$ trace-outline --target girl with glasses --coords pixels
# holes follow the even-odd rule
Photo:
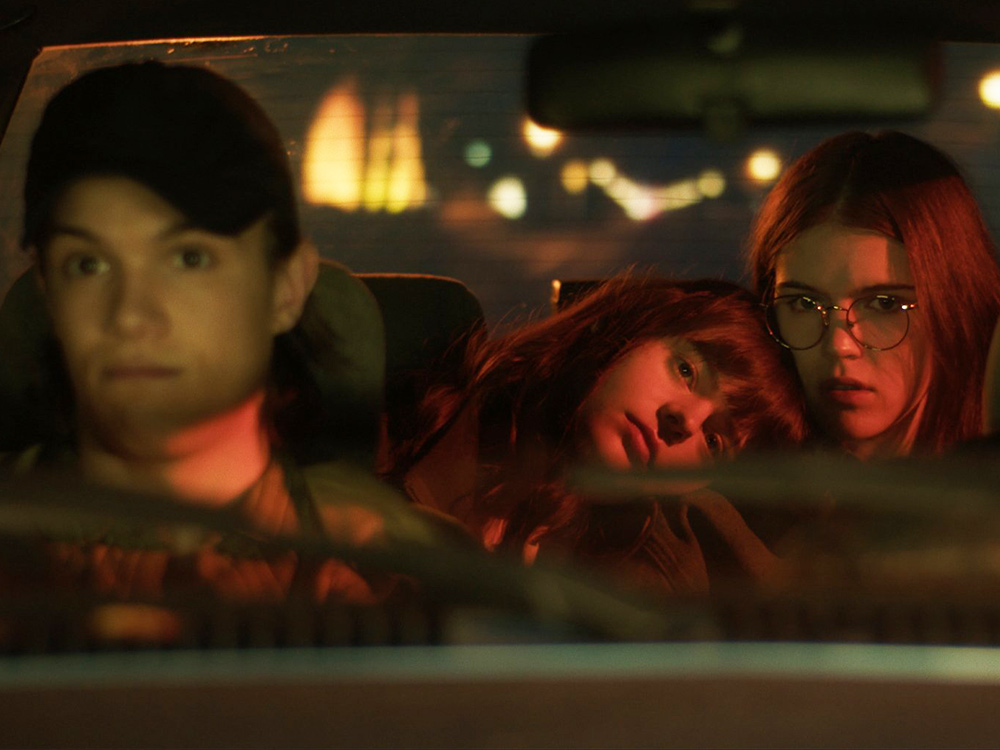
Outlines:
[[[793,163],[773,188],[757,216],[749,239],[749,264],[756,290],[763,296],[771,335],[789,352],[804,390],[810,417],[824,437],[860,458],[901,456],[913,452],[936,453],[981,433],[984,371],[987,351],[1000,306],[1000,277],[993,246],[976,201],[955,165],[940,150],[904,133],[889,131],[876,134],[850,132],[826,140]]]

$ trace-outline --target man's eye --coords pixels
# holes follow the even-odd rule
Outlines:
[[[63,264],[63,269],[65,274],[70,277],[81,277],[97,275],[105,272],[110,268],[110,264],[106,261],[96,256],[87,254],[76,254],[68,258]]]
[[[187,248],[178,252],[175,256],[175,263],[178,267],[190,269],[209,268],[213,263],[213,258],[210,253],[199,248]]]

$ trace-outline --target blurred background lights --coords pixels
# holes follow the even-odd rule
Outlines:
[[[524,138],[533,154],[538,157],[546,157],[559,145],[563,138],[562,133],[556,130],[541,127],[529,119],[525,119],[522,128]]]
[[[746,172],[751,179],[757,182],[771,182],[779,176],[783,165],[778,155],[770,149],[759,149],[751,154],[746,163]]]
[[[309,203],[336,206],[348,211],[356,210],[361,202],[362,177],[365,158],[363,147],[365,142],[365,112],[357,94],[357,84],[353,78],[349,78],[326,94],[316,113],[308,130],[303,161],[303,195]]]
[[[617,173],[617,169],[611,160],[607,159],[599,159],[591,162],[588,170],[590,181],[594,184],[603,187],[608,186],[614,179]]]
[[[476,139],[468,143],[465,148],[464,155],[465,160],[468,165],[475,168],[480,168],[488,165],[492,157],[492,150],[489,144],[485,141],[481,139]]]
[[[722,195],[726,188],[726,180],[722,173],[716,170],[711,169],[703,171],[696,182],[697,188],[701,195],[707,198],[716,198]]]
[[[996,109],[1000,109],[1000,71],[993,71],[984,75],[980,81],[979,88],[979,94],[981,99],[986,106]]]
[[[574,195],[582,193],[586,188],[590,179],[587,165],[578,159],[565,163],[561,171],[560,177],[562,185],[567,192]]]
[[[379,96],[368,108],[364,105],[355,78],[347,78],[326,93],[308,129],[303,157],[303,192],[307,201],[315,205],[328,205],[347,211],[355,211],[362,207],[367,211],[396,213],[425,206],[428,194],[419,131],[420,107],[418,95],[411,89]]]
[[[629,218],[635,221],[647,221],[661,214],[690,206],[702,201],[705,197],[698,187],[697,180],[691,179],[663,185],[646,185],[635,182],[622,175],[617,175],[604,189],[607,195],[618,204]]]
[[[527,197],[523,182],[517,177],[509,176],[500,179],[493,184],[488,193],[487,199],[490,206],[499,214],[509,219],[519,219],[524,215],[527,205]]]

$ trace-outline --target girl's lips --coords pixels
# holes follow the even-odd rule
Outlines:
[[[834,377],[822,381],[820,385],[820,391],[827,400],[841,405],[852,406],[863,404],[872,398],[875,392],[873,388],[856,379],[843,377]]]
[[[637,452],[638,464],[644,467],[650,467],[655,463],[657,452],[657,440],[655,435],[649,427],[639,419],[630,413],[626,413],[626,418],[631,427],[629,432],[637,442],[639,450]]]

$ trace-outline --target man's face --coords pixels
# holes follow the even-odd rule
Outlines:
[[[219,235],[190,225],[184,215],[144,185],[124,177],[95,177],[78,180],[68,188],[53,211],[51,237],[42,251],[45,263],[43,278],[49,309],[76,397],[79,428],[107,445],[127,446],[134,435],[167,439],[182,429],[206,423],[261,394],[267,378],[274,335],[289,326],[276,312],[275,281],[268,259],[269,234],[263,219],[236,236]]]

